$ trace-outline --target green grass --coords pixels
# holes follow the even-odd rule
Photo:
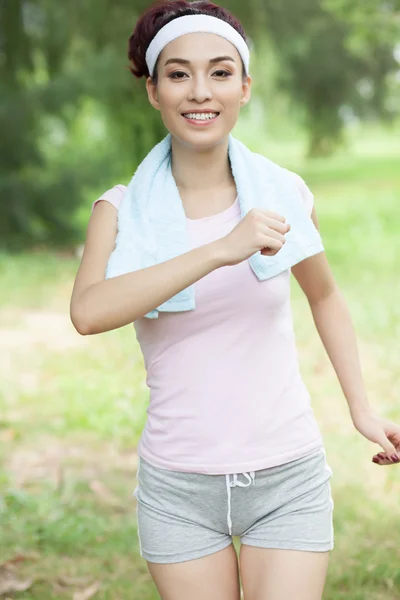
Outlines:
[[[17,563],[15,573],[20,579],[34,577],[34,585],[16,596],[25,600],[72,598],[74,592],[98,580],[100,588],[95,597],[101,600],[122,599],[155,600],[159,596],[139,554],[134,499],[137,445],[145,419],[148,395],[143,361],[131,326],[94,337],[80,337],[69,322],[69,298],[79,260],[71,256],[36,252],[0,258],[0,563],[21,554],[26,558]],[[359,342],[360,356],[370,403],[382,414],[400,423],[398,396],[398,341],[400,337],[400,281],[398,277],[400,174],[396,157],[400,155],[400,136],[379,130],[353,133],[353,151],[343,150],[330,160],[303,161],[297,145],[265,143],[265,154],[300,173],[314,192],[321,231],[330,264],[350,308]],[[333,469],[332,488],[335,504],[335,548],[332,554],[324,599],[329,600],[393,600],[400,597],[400,507],[400,467],[378,468],[369,461],[378,448],[359,435],[351,425],[344,396],[315,329],[306,300],[293,279],[292,286],[293,310],[301,370],[312,397],[314,410],[324,436],[328,460]]]

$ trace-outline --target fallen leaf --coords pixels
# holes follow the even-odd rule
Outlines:
[[[3,568],[7,568],[17,563],[22,562],[26,560],[37,560],[40,556],[36,553],[31,552],[33,553],[24,554],[20,553],[9,559],[0,565],[0,569]]]
[[[99,591],[100,587],[100,583],[99,582],[95,582],[90,586],[88,587],[84,590],[74,593],[73,598],[73,600],[88,600],[91,598]]]
[[[88,576],[76,577],[71,577],[66,575],[62,575],[57,578],[57,583],[61,586],[65,587],[78,586],[82,586],[88,583],[89,578]]]
[[[22,592],[27,590],[32,586],[34,579],[29,579],[24,581],[18,579],[15,575],[15,567],[11,564],[5,564],[0,567],[0,597],[11,593],[18,592]]]

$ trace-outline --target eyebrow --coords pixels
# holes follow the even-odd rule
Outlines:
[[[176,63],[188,65],[191,64],[189,60],[184,59],[180,58],[170,58],[165,62],[164,66],[165,66],[171,63]],[[224,61],[230,61],[235,62],[235,61],[232,57],[228,56],[221,56],[219,57],[213,58],[209,60],[209,63],[212,64]]]

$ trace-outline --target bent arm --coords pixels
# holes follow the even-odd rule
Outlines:
[[[109,257],[114,248],[117,229],[117,209],[107,202],[103,201],[96,205],[88,225],[86,244],[79,269],[76,277],[71,299],[70,310],[71,321],[78,332],[83,335],[90,335],[104,332],[119,328],[135,321],[223,264],[221,257],[219,240],[194,249],[186,253],[159,264],[105,280],[105,271]]]

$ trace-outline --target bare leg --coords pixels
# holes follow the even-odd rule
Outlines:
[[[241,577],[244,594],[244,600],[286,600],[294,598],[298,600],[321,600],[325,582],[330,555],[330,552],[311,552],[275,549],[267,549],[241,544],[239,556]]]
[[[148,569],[155,583],[162,600],[240,600],[240,592],[238,563],[236,550],[232,544],[223,550],[199,559],[170,564],[164,564],[147,562]]]

